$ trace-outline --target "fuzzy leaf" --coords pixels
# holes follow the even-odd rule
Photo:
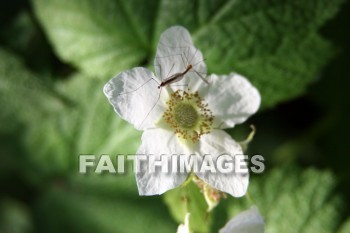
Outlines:
[[[111,155],[112,162],[117,154],[134,154],[140,141],[140,133],[117,116],[111,107],[103,94],[102,89],[104,81],[96,79],[87,79],[83,76],[77,75],[69,80],[56,85],[57,91],[67,98],[69,102],[62,111],[56,113],[49,116],[30,128],[26,138],[29,151],[33,152],[31,159],[33,163],[37,166],[37,170],[47,174],[66,174],[72,171],[77,175],[78,161],[78,156],[82,154],[92,154],[98,156],[105,154]],[[135,179],[131,176],[126,176],[128,181]],[[123,176],[117,176],[116,180],[123,180]]]
[[[38,200],[38,204],[35,209],[34,214],[41,223],[40,230],[44,232],[60,232],[64,231],[73,232],[101,232],[110,233],[115,232],[132,233],[136,232],[155,233],[175,232],[176,226],[169,216],[166,213],[166,208],[158,203],[161,200],[147,200],[119,199],[114,197],[104,198],[87,193],[83,193],[79,191],[79,186],[69,187],[65,186],[64,188],[60,187],[54,187],[46,193]]]
[[[320,232],[325,233],[336,232],[340,224],[341,208],[342,200],[336,195],[334,195],[335,179],[329,172],[322,172],[312,169],[302,172],[298,169],[292,168],[286,169],[277,169],[265,175],[261,178],[253,177],[248,191],[254,203],[260,210],[266,224],[266,232],[272,233],[277,232],[284,232],[288,233],[301,232]],[[229,217],[233,216],[243,209],[247,208],[253,204],[246,200],[240,201],[234,201],[229,204]]]
[[[12,53],[6,50],[0,48],[0,104],[1,108],[0,115],[1,122],[3,122],[0,126],[0,131],[10,131],[22,124],[29,124],[46,115],[59,110],[62,109],[64,101],[53,89],[49,82],[45,82],[26,69],[26,68],[20,59]]]
[[[153,62],[153,56],[160,34],[167,28],[175,24],[184,26],[190,30],[196,45],[202,50],[210,72],[223,74],[235,71],[244,75],[257,86],[262,95],[262,107],[268,107],[302,94],[308,84],[316,79],[323,65],[327,63],[334,53],[334,48],[326,41],[318,35],[318,29],[337,12],[340,5],[344,0],[329,1],[325,0],[311,0],[306,2],[302,0],[288,0],[284,1],[274,0],[261,1],[257,0],[230,0],[210,1],[202,0],[189,2],[185,0],[174,1],[170,0],[139,2],[141,1],[109,0],[98,2],[91,0],[33,0],[36,12],[50,39],[61,58],[73,64],[90,75],[110,77],[123,70]]]

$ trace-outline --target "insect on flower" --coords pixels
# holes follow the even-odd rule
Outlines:
[[[209,82],[204,78],[202,74],[195,70],[193,68],[201,62],[203,62],[203,60],[198,62],[192,66],[191,61],[195,56],[197,54],[195,53],[194,53],[192,58],[189,62],[187,56],[185,56],[185,58],[188,62],[187,61],[186,69],[182,72],[175,73],[169,76],[169,75],[163,80],[159,83],[158,88],[160,91],[158,97],[156,101],[141,123],[142,126],[142,124],[149,115],[159,101],[163,86],[164,87],[166,87],[178,82],[184,79],[185,75],[189,73],[189,72],[193,72],[197,74],[198,77],[208,85],[209,85]],[[173,69],[175,64],[173,64],[169,72],[170,74]],[[176,55],[172,55],[175,56],[181,56],[182,60],[182,54],[178,54]],[[162,59],[162,57],[156,57],[156,60]],[[179,86],[188,86],[186,85],[176,85]],[[161,67],[159,64],[159,68],[161,69]],[[196,52],[199,50],[197,48]],[[172,56],[168,56],[171,57],[173,57]],[[184,64],[185,66],[185,61]]]
[[[226,154],[233,161],[236,156],[243,153],[241,146],[230,137],[223,129],[232,127],[236,124],[242,123],[251,115],[256,112],[260,104],[260,94],[251,83],[241,75],[234,73],[226,75],[210,75],[210,86],[207,81],[206,76],[207,69],[201,52],[194,46],[189,33],[184,27],[174,26],[162,33],[157,49],[154,65],[155,69],[155,74],[145,68],[138,67],[122,72],[108,82],[104,88],[104,93],[119,116],[133,125],[136,129],[144,131],[142,135],[142,143],[136,154],[143,155],[154,155],[154,161],[165,155],[168,159],[174,155],[186,159],[196,157],[199,163],[210,157],[202,155],[210,155],[216,161],[219,155]],[[249,180],[249,172],[235,173],[237,172],[227,173],[190,169],[189,170],[166,173],[160,171],[152,172],[146,167],[155,165],[155,161],[148,164],[142,164],[139,172],[136,173],[136,179],[140,195],[154,195],[163,193],[182,184],[192,173],[212,187],[237,197],[245,194]]]
[[[198,51],[198,49],[197,49],[192,58],[189,62],[186,55],[185,58],[187,61],[187,66],[183,60],[184,67],[185,65],[185,70],[182,72],[175,73],[168,77],[159,84],[158,88],[160,88],[176,82],[178,82],[183,79],[185,75],[189,72],[193,72],[203,81],[207,84],[209,85],[209,82],[204,78],[202,74],[194,69],[194,67],[198,65],[199,63],[205,61],[203,60],[199,61],[194,64],[192,64],[192,60],[195,56]],[[162,57],[156,57],[156,60],[162,59]],[[173,56],[181,56],[182,59],[182,54],[178,54]],[[172,70],[174,66],[174,63],[171,69]],[[157,66],[161,68],[161,66],[159,65]]]
[[[154,109],[160,99],[163,90],[162,89],[166,87],[173,91],[182,87],[186,87],[188,82],[186,76],[190,76],[189,78],[194,79],[199,78],[208,85],[210,84],[205,77],[206,75],[206,67],[202,65],[204,61],[202,55],[198,49],[194,47],[190,36],[187,31],[184,32],[182,27],[173,27],[162,34],[158,46],[154,64],[157,76],[148,78],[146,81],[142,80],[143,83],[140,86],[132,88],[128,86],[128,82],[134,82],[134,80],[125,80],[124,87],[124,92],[120,93],[120,99],[135,98],[135,97],[129,95],[143,95],[144,90],[150,87],[147,85],[158,86],[159,92],[155,91],[152,93],[158,93],[153,105],[144,115],[144,119],[139,124],[138,129],[142,128],[143,124]],[[177,40],[173,40],[174,35],[177,36]],[[116,75],[120,77],[124,73]]]

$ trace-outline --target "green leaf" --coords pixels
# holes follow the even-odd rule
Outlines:
[[[3,198],[0,202],[0,231],[2,232],[23,233],[28,232],[32,232],[32,226],[30,213],[26,206],[21,203],[8,198]]]
[[[262,95],[262,107],[268,107],[302,94],[308,84],[315,80],[323,66],[327,63],[334,53],[334,48],[326,41],[318,35],[319,28],[329,19],[334,16],[343,0],[328,1],[324,0],[311,0],[306,2],[302,0],[268,0],[264,1],[256,0],[231,0],[209,1],[201,0],[189,2],[185,0],[174,1],[170,0],[141,2],[120,0],[119,1],[107,0],[100,2],[92,0],[63,1],[59,0],[32,0],[38,17],[55,48],[62,59],[73,64],[90,75],[110,77],[123,70],[139,65],[144,65],[145,61],[151,63],[160,34],[167,28],[176,24],[183,25],[189,29],[197,46],[202,50],[210,72],[223,74],[235,71],[243,74],[257,86]]]
[[[101,77],[111,76],[122,70],[129,68],[133,65],[137,64],[146,59],[150,48],[148,44],[153,30],[150,23],[155,16],[154,11],[156,7],[155,1],[146,1],[144,5],[138,1],[118,1],[108,0],[100,2],[92,0],[65,1],[58,0],[42,1],[38,1],[33,1],[39,19],[46,29],[49,36],[57,52],[64,60],[72,63],[90,75]]]
[[[251,183],[248,190],[251,198],[260,210],[266,224],[266,232],[272,233],[275,232],[329,232],[336,232],[340,224],[341,212],[341,205],[342,201],[340,197],[334,194],[335,182],[335,177],[328,172],[321,172],[313,169],[309,169],[303,172],[295,168],[289,168],[287,169],[276,169],[260,178],[254,177],[251,178]],[[229,217],[232,217],[240,211],[254,204],[247,200],[229,202]]]
[[[237,70],[249,77],[261,93],[263,99],[262,102],[262,107],[272,106],[277,103],[297,96],[303,94],[307,85],[315,80],[319,74],[319,69],[324,66],[334,53],[330,44],[315,34],[307,34],[303,40],[299,38],[294,38],[290,37],[277,47],[275,52],[273,55],[265,57],[257,57],[249,59],[244,59],[236,62],[235,66]]]
[[[343,226],[341,226],[339,231],[336,232],[341,233],[345,233],[350,232],[350,219],[349,219],[343,224],[341,225]]]
[[[162,203],[160,197],[145,199],[140,198],[137,192],[134,175],[129,169],[127,174],[104,175],[90,174],[85,175],[79,174],[78,158],[79,154],[109,154],[113,160],[114,156],[118,154],[134,154],[140,141],[140,134],[131,126],[118,117],[102,92],[105,80],[89,79],[81,75],[76,75],[67,80],[60,81],[48,86],[25,68],[15,55],[8,52],[0,54],[1,58],[7,58],[1,60],[1,96],[2,109],[7,111],[12,120],[17,118],[21,120],[19,125],[26,130],[19,130],[23,136],[25,146],[11,166],[16,167],[16,171],[8,174],[21,177],[19,182],[20,186],[15,189],[35,192],[34,196],[29,195],[28,200],[30,204],[30,216],[20,208],[7,204],[6,200],[0,202],[1,229],[5,231],[9,229],[19,232],[23,232],[33,228],[43,232],[60,232],[64,230],[72,231],[127,232],[175,232],[176,226],[170,217],[166,216],[167,209]],[[3,161],[7,164],[7,151],[2,150],[5,155]],[[25,111],[29,109],[33,111],[32,115]],[[17,221],[17,228],[11,226]],[[51,105],[57,102],[60,106]]]
[[[134,233],[136,232],[155,233],[176,232],[176,225],[166,213],[166,208],[161,203],[159,199],[152,198],[135,200],[124,198],[124,199],[112,197],[108,198],[94,195],[87,192],[81,192],[78,186],[69,187],[62,185],[58,185],[53,187],[38,199],[34,212],[34,216],[36,216],[36,221],[40,222],[40,228],[41,232],[101,232],[107,233],[112,232]]]
[[[34,74],[27,70],[23,62],[12,53],[6,50],[0,48],[0,104],[1,108],[0,115],[1,122],[7,122],[0,125],[0,131],[10,131],[22,124],[30,124],[47,115],[53,112],[58,111],[63,107],[64,100],[53,90],[51,84],[40,79]]]
[[[134,154],[140,142],[140,133],[136,131],[133,127],[118,117],[108,102],[102,91],[104,81],[96,79],[86,79],[85,76],[77,75],[68,80],[56,84],[56,91],[69,100],[64,109],[41,120],[38,124],[32,125],[27,135],[26,140],[27,147],[31,154],[31,162],[35,165],[39,175],[43,173],[64,176],[71,173],[78,174],[78,156],[82,154],[90,154],[98,156],[105,154],[110,155],[112,160],[118,154]],[[123,183],[123,176],[116,176],[115,183],[119,180]],[[133,180],[133,177],[127,175],[128,181]],[[99,175],[97,179],[103,179]]]
[[[3,46],[10,49],[18,54],[28,67],[32,70],[49,73],[53,65],[52,60],[53,55],[48,43],[46,39],[41,31],[40,25],[38,25],[35,18],[32,13],[29,9],[25,10],[22,9],[21,11],[13,15],[13,19],[5,23],[0,32],[0,39]],[[16,5],[20,5],[20,3],[13,3]],[[23,0],[16,0],[21,2]],[[9,9],[5,9],[5,11]]]
[[[169,208],[171,213],[174,218],[179,224],[183,224],[185,217],[186,213],[190,213],[190,227],[193,231],[198,232],[209,232],[210,227],[211,223],[211,218],[207,212],[208,206],[204,198],[204,195],[200,191],[198,187],[191,181],[189,184],[184,187],[180,187],[169,191],[164,195],[164,200]]]
[[[112,160],[119,154],[134,154],[140,142],[140,134],[130,125],[118,117],[104,95],[102,90],[105,80],[89,79],[81,75],[76,75],[69,79],[47,85],[24,67],[20,60],[10,52],[1,50],[0,71],[1,90],[0,98],[2,109],[0,116],[8,115],[9,123],[18,120],[17,126],[22,127],[20,131],[23,136],[25,147],[19,153],[12,165],[18,167],[19,173],[31,187],[36,187],[41,191],[46,190],[47,184],[58,184],[78,188],[80,192],[107,198],[120,199],[128,198],[134,201],[139,201],[134,175],[130,168],[126,167],[127,174],[105,175],[90,174],[86,175],[79,174],[78,158],[79,154],[93,154],[97,156],[104,154],[110,155]],[[8,164],[5,156],[4,163]]]

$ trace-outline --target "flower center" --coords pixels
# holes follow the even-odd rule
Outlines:
[[[167,109],[162,116],[165,122],[174,130],[176,135],[181,138],[187,140],[192,140],[192,142],[198,141],[202,135],[210,133],[214,119],[214,117],[209,109],[207,104],[205,104],[199,95],[198,92],[192,93],[180,90],[178,90],[171,94],[170,98],[167,102]]]
[[[199,116],[197,110],[190,104],[181,102],[177,104],[174,109],[174,118],[177,124],[182,128],[187,128],[189,129],[195,126],[198,120]]]

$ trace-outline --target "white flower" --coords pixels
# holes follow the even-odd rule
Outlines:
[[[264,221],[262,217],[259,212],[258,208],[255,205],[248,210],[242,212],[237,215],[228,222],[219,232],[220,233],[263,233],[264,231]]]
[[[248,117],[256,112],[260,104],[260,96],[257,90],[241,75],[234,73],[226,75],[211,74],[209,86],[202,78],[206,75],[206,66],[201,52],[193,45],[190,35],[186,29],[180,26],[174,26],[165,31],[161,36],[157,49],[155,64],[156,75],[147,69],[139,67],[120,73],[105,85],[104,92],[110,102],[119,116],[133,125],[137,130],[143,130],[142,143],[136,154],[156,155],[195,154],[200,158],[205,154],[211,154],[214,158],[223,153],[232,155],[243,154],[241,147],[223,129],[232,127],[237,124],[244,122]],[[161,194],[182,184],[189,175],[185,173],[172,173],[150,172],[144,167],[136,176],[138,188],[140,195],[150,195]],[[249,174],[228,173],[224,174],[208,172],[204,173],[195,173],[198,177],[213,187],[237,197],[245,194],[249,181]],[[156,87],[168,77],[184,72],[190,63],[193,67],[171,85],[166,86],[160,90]]]
[[[185,217],[184,224],[180,224],[178,228],[176,233],[191,233],[190,229],[189,222],[190,213],[186,213]]]

